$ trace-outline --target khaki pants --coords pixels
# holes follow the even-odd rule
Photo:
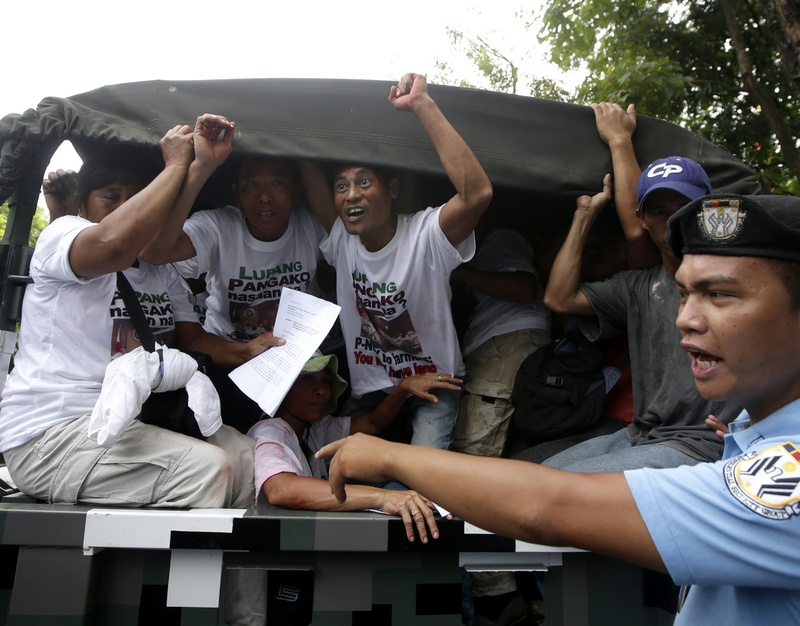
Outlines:
[[[514,409],[510,399],[516,374],[523,360],[537,349],[550,342],[550,332],[536,329],[516,331],[488,339],[465,358],[466,380],[455,431],[453,450],[475,455],[496,457],[501,456],[506,440],[510,418]]]
[[[136,506],[175,507],[247,508],[254,506],[254,440],[227,426],[222,426],[219,431],[204,441],[136,421],[127,428],[113,447],[107,450],[87,437],[89,414],[77,419],[57,424],[28,442],[3,453],[7,466],[18,488],[30,496],[52,503],[77,503]]]

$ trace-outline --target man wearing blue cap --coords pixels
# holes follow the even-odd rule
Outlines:
[[[570,545],[615,556],[655,570],[668,572],[677,584],[691,586],[675,625],[800,624],[800,577],[797,553],[800,546],[800,198],[715,194],[692,201],[670,220],[668,242],[681,264],[675,276],[680,303],[676,322],[697,388],[706,400],[728,400],[746,408],[730,426],[722,461],[665,469],[644,469],[593,475],[569,473],[519,461],[476,457],[354,436],[325,448],[317,456],[336,454],[330,465],[330,485],[340,500],[346,497],[344,477],[375,481],[390,475],[469,522],[496,533],[535,543]]]
[[[599,138],[609,146],[613,167],[614,198],[618,217],[624,232],[627,245],[630,269],[646,269],[662,262],[662,252],[671,257],[670,250],[663,245],[657,246],[648,233],[648,225],[643,222],[648,213],[643,211],[643,203],[650,193],[663,189],[674,193],[656,195],[654,199],[663,203],[672,198],[679,202],[675,210],[687,202],[711,191],[706,174],[700,166],[690,159],[675,156],[657,160],[649,166],[643,176],[634,150],[633,137],[637,128],[637,114],[634,103],[624,109],[616,103],[602,102],[590,104],[594,113]]]
[[[711,191],[710,183],[702,167],[691,159],[680,157],[666,157],[651,163],[638,178],[636,187],[637,217],[660,254],[661,263],[647,269],[623,272],[602,283],[579,283],[583,247],[592,224],[611,196],[610,176],[604,180],[604,191],[593,198],[586,196],[579,198],[571,229],[553,265],[543,301],[553,311],[584,316],[580,321],[581,330],[591,341],[627,333],[631,359],[634,411],[632,423],[624,429],[580,443],[548,459],[546,465],[571,471],[590,472],[621,471],[643,467],[673,467],[720,459],[722,445],[704,421],[712,413],[725,424],[738,414],[738,406],[702,400],[698,394],[679,344],[679,335],[674,323],[680,305],[674,277],[680,262],[667,245],[667,220],[688,202]],[[617,190],[618,202],[625,190]]]

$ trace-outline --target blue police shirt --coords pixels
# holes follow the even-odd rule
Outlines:
[[[800,400],[796,400],[756,424],[750,425],[746,410],[731,425],[731,434],[726,435],[723,459],[718,462],[663,470],[645,469],[624,472],[642,517],[673,580],[680,585],[694,585],[674,624],[800,624]]]

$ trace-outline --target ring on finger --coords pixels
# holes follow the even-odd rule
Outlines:
[[[414,517],[419,514],[419,511],[417,510],[413,510],[415,511],[411,511],[410,514],[413,518]]]

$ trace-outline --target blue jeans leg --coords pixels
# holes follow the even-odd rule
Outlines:
[[[695,465],[700,461],[672,447],[662,444],[631,445],[625,428],[612,434],[589,439],[547,459],[542,465],[568,471],[588,473],[617,472],[643,468],[668,468],[683,465]]]
[[[413,428],[412,445],[421,445],[448,450],[453,441],[454,430],[460,404],[462,390],[435,389],[430,392],[440,400],[437,404],[412,395],[406,402]]]
[[[414,445],[421,445],[448,450],[453,441],[454,430],[460,404],[462,390],[434,389],[430,392],[440,400],[436,403],[411,395],[405,402],[397,419],[407,419],[411,422],[413,433],[410,443]],[[370,413],[387,395],[382,390],[365,394],[361,399],[349,398],[342,411],[344,415],[355,416]]]

